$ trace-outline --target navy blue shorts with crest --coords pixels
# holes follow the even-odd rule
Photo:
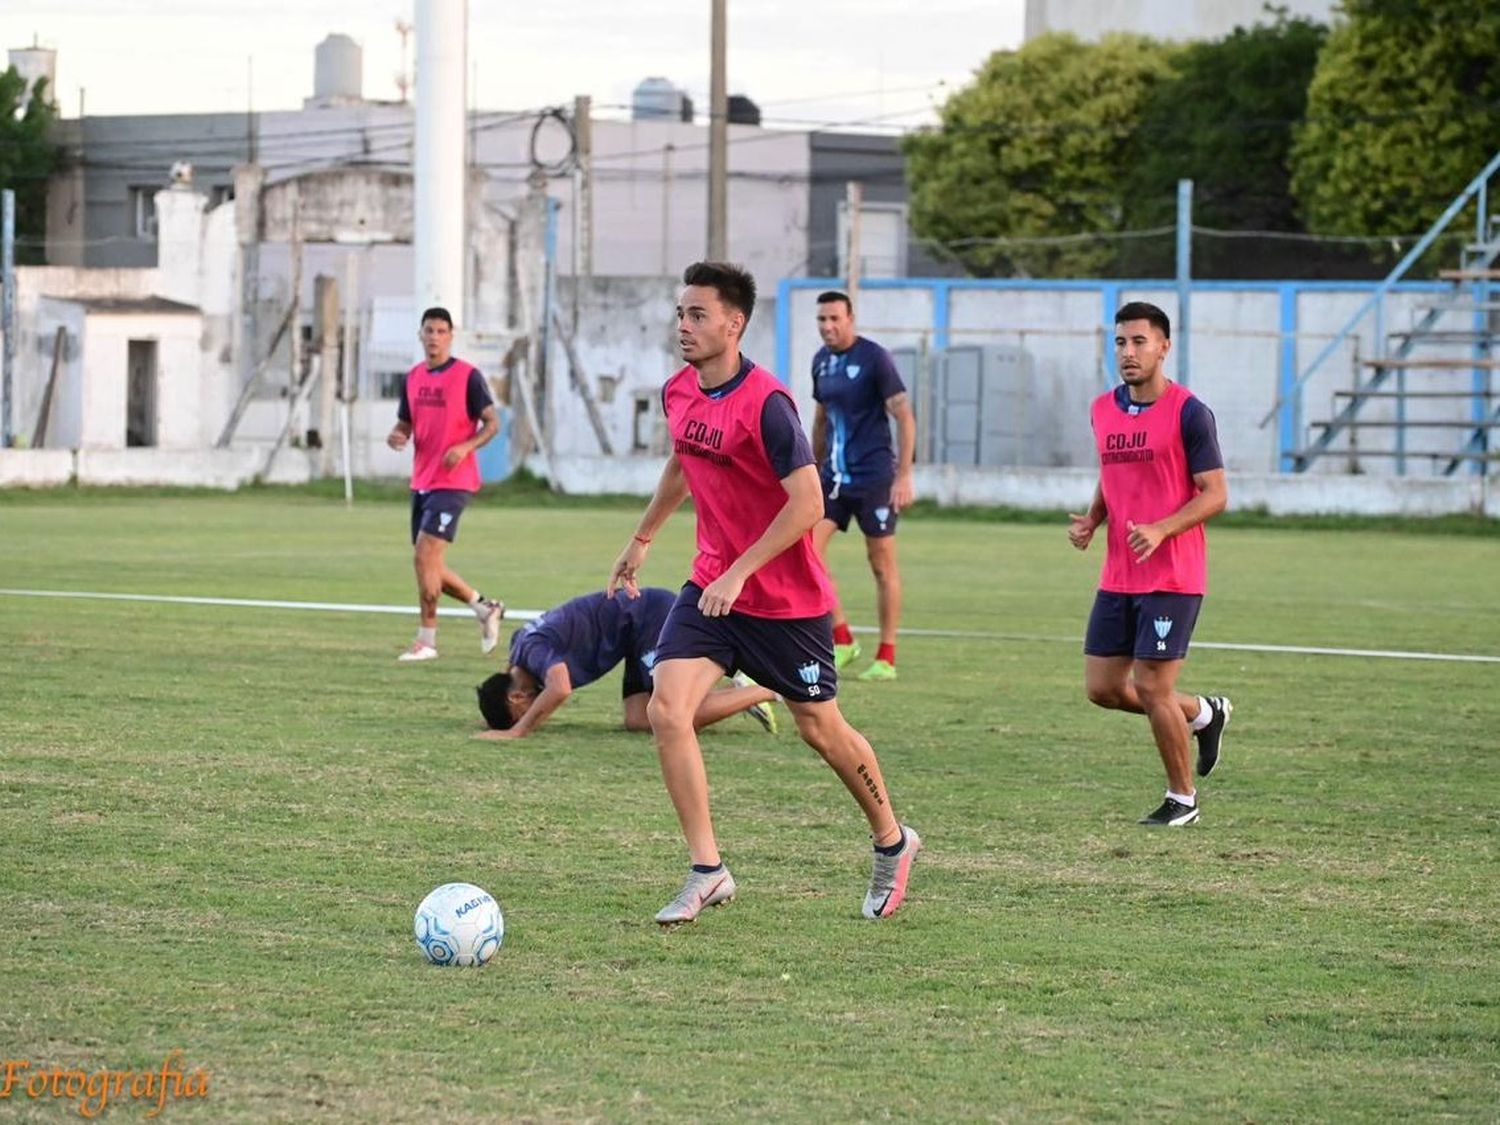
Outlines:
[[[757,683],[794,702],[824,702],[837,697],[837,677],[834,667],[831,613],[814,618],[770,619],[733,612],[721,617],[707,618],[697,607],[703,590],[691,581],[683,587],[663,627],[656,650],[656,663],[672,659],[709,658],[722,667],[728,676],[741,671]]]
[[[894,535],[899,516],[890,505],[890,491],[893,481],[875,482],[852,491],[845,486],[824,478],[823,482],[824,500],[823,518],[833,521],[841,532],[846,531],[852,518],[867,538],[880,538]]]
[[[424,532],[452,543],[455,537],[460,516],[470,500],[472,493],[460,490],[440,490],[418,491],[412,491],[411,526],[412,543],[416,542],[419,533]]]
[[[1104,657],[1130,656],[1140,660],[1180,660],[1185,658],[1202,603],[1202,596],[1174,593],[1124,594],[1100,590],[1097,594],[1088,624],[1084,647],[1085,655]]]

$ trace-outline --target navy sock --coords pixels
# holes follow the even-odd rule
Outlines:
[[[900,838],[893,844],[886,846],[875,846],[875,851],[886,856],[893,856],[899,854],[906,842],[905,834],[903,828]]]
[[[694,873],[705,874],[713,873],[722,870],[723,866],[722,862],[716,865],[692,864],[692,870]]]

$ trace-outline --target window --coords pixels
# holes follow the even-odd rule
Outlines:
[[[157,218],[154,197],[160,187],[155,185],[149,186],[132,186],[129,190],[130,209],[133,233],[136,238],[155,241],[158,235]]]

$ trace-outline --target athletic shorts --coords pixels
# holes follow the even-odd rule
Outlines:
[[[472,494],[461,490],[440,490],[418,491],[412,491],[411,526],[412,543],[416,542],[420,531],[452,543],[455,537],[459,520]]]
[[[841,532],[846,531],[852,518],[867,538],[884,538],[895,534],[898,516],[890,504],[891,481],[879,482],[854,490],[844,485],[824,480],[824,518],[833,521]]]
[[[720,665],[728,676],[743,671],[750,679],[794,702],[824,702],[837,697],[837,677],[834,667],[831,613],[814,618],[770,619],[733,612],[721,617],[706,617],[697,607],[703,589],[691,582],[684,586],[662,629],[656,652],[656,663],[671,659],[707,658]]]
[[[1131,656],[1139,660],[1180,660],[1185,658],[1202,603],[1202,596],[1172,593],[1123,594],[1100,590],[1097,594],[1088,624],[1084,647],[1085,655],[1103,657]]]

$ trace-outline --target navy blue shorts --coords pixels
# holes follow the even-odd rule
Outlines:
[[[412,543],[416,542],[420,531],[452,543],[455,537],[460,516],[470,500],[472,493],[460,490],[412,491],[411,528]]]
[[[840,532],[846,531],[852,518],[867,538],[881,538],[894,535],[899,517],[890,504],[891,480],[854,488],[824,479],[823,483],[824,499],[824,518],[834,522]]]
[[[1180,660],[1185,658],[1202,603],[1202,596],[1172,593],[1124,594],[1100,590],[1097,594],[1088,624],[1084,647],[1085,655],[1101,657],[1131,656],[1139,660]]]
[[[814,618],[770,619],[733,612],[721,617],[706,617],[697,607],[703,590],[691,581],[684,586],[662,629],[656,652],[656,663],[671,659],[707,658],[720,665],[728,676],[741,671],[757,683],[794,702],[824,702],[837,697],[837,677],[834,667],[831,613]]]

